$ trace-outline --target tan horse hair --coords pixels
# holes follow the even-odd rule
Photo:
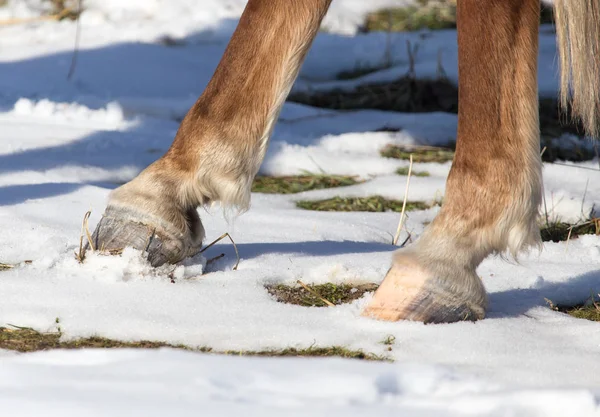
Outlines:
[[[537,225],[542,188],[538,111],[537,73],[539,0],[458,0],[459,88],[459,111],[456,155],[447,182],[445,201],[440,212],[415,245],[397,255],[386,280],[375,295],[371,311],[376,317],[393,320],[404,318],[426,321],[455,321],[457,317],[482,318],[485,310],[485,291],[475,271],[480,262],[491,253],[507,253],[514,255],[541,242]],[[249,0],[238,26],[207,88],[183,120],[172,146],[166,154],[137,177],[111,194],[109,207],[136,215],[130,221],[158,224],[166,236],[190,240],[186,247],[196,248],[205,234],[195,210],[197,206],[215,201],[244,210],[249,206],[251,184],[264,157],[275,122],[331,0]],[[600,92],[600,0],[556,0],[556,17],[562,73],[562,102],[566,105],[571,91],[571,106],[591,134],[597,133]]]
[[[594,136],[598,136],[599,131],[600,95],[600,0],[555,0],[555,14],[558,50],[560,58],[561,72],[561,102],[564,108],[570,103],[575,116],[581,119],[587,132]]]

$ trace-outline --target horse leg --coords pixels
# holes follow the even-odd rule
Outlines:
[[[363,314],[385,320],[407,319],[428,322],[447,322],[482,319],[485,315],[486,295],[482,282],[476,274],[476,268],[489,254],[509,251],[513,255],[531,246],[539,245],[538,210],[541,199],[541,166],[539,138],[537,79],[539,0],[458,0],[459,86],[459,108],[456,152],[447,183],[444,203],[438,215],[414,245],[396,252],[392,267]]]
[[[183,120],[172,145],[166,154],[139,174],[136,178],[115,190],[110,195],[107,208],[93,235],[94,247],[106,250],[118,250],[127,246],[148,251],[149,261],[155,266],[168,262],[174,263],[197,252],[204,237],[204,230],[196,209],[200,205],[216,201],[243,210],[249,206],[251,185],[265,154],[269,139],[280,110],[331,1],[327,0],[249,0],[236,30],[207,88]]]

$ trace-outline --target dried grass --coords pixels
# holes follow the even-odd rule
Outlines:
[[[227,237],[231,242],[234,248],[236,255],[236,263],[232,269],[236,271],[238,267],[240,262],[240,258],[238,249],[236,244],[233,239],[230,235],[229,233],[224,233],[219,237],[209,244],[200,250],[199,253],[203,253],[204,252],[218,242]],[[210,261],[214,262],[215,260],[220,258],[224,256],[224,254],[222,254],[210,260]]]
[[[61,349],[100,348],[104,349],[125,348],[154,349],[167,347],[201,353],[209,353],[242,356],[258,356],[281,357],[285,356],[294,357],[338,357],[356,359],[382,361],[387,360],[386,358],[359,350],[352,350],[341,346],[321,347],[312,346],[307,348],[288,348],[277,350],[245,351],[228,351],[218,352],[209,347],[192,347],[180,344],[175,345],[159,341],[139,341],[129,342],[114,340],[102,337],[94,337],[65,341],[61,341],[62,333],[58,331],[52,332],[40,332],[30,328],[11,325],[0,327],[0,349],[4,349],[22,352],[31,352],[44,350]]]
[[[357,184],[362,182],[354,176],[324,175],[312,175],[284,176],[278,177],[260,176],[256,177],[252,186],[252,192],[274,194],[291,194],[314,190],[348,186]]]
[[[412,156],[414,162],[421,163],[429,163],[433,162],[438,163],[444,163],[453,160],[454,155],[454,151],[450,148],[423,146],[407,146],[389,145],[382,149],[380,153],[382,157],[406,160],[410,160],[411,156]]]
[[[545,297],[545,300],[549,308],[555,311],[564,313],[576,318],[600,322],[600,304],[597,300],[600,294],[593,294],[586,303],[573,306],[558,305]]]
[[[571,224],[564,222],[558,221],[549,222],[543,225],[540,230],[542,239],[545,242],[551,241],[554,242],[568,241],[582,235],[590,234],[595,235],[600,235],[600,218],[592,218],[592,219],[582,222]]]
[[[288,97],[290,101],[315,107],[339,110],[371,109],[404,112],[429,112],[440,111],[454,113],[458,112],[457,90],[454,84],[445,79],[431,80],[425,80],[417,79],[409,74],[395,81],[384,83],[376,83],[362,84],[351,90],[334,89],[329,91],[295,92]]]
[[[369,212],[384,212],[391,211],[402,212],[403,201],[388,199],[378,196],[371,197],[336,197],[324,200],[308,201],[298,201],[297,206],[303,209],[319,211],[331,211],[352,212],[356,211]],[[419,210],[429,209],[431,206],[423,202],[408,201],[406,204],[406,211]]]
[[[349,303],[362,297],[365,293],[375,291],[379,285],[375,284],[335,284],[331,283],[321,284],[305,284],[298,280],[299,286],[292,286],[284,284],[268,285],[264,288],[279,302],[307,307],[325,307]]]
[[[368,14],[362,28],[363,32],[381,31],[390,32],[398,32],[422,30],[430,30],[449,29],[456,28],[456,0],[418,0],[416,5],[412,6],[384,9]],[[541,10],[540,23],[545,24],[554,23],[553,10],[551,6],[541,4]]]
[[[456,28],[456,2],[452,0],[437,0],[433,1],[427,0],[421,0],[418,5],[399,8],[391,8],[380,10],[367,15],[362,31],[369,32],[376,31],[397,32],[412,31],[426,29],[435,30]]]

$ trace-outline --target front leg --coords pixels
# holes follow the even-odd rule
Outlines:
[[[197,252],[204,237],[204,230],[196,210],[197,206],[218,201],[225,205],[247,210],[250,200],[251,184],[263,160],[276,119],[328,8],[331,0],[250,0],[223,57],[205,91],[185,117],[170,149],[162,158],[147,168],[134,179],[111,193],[107,208],[93,235],[93,241],[96,248],[107,250],[117,250],[127,246],[148,251],[149,260],[155,267],[166,262],[175,263]]]

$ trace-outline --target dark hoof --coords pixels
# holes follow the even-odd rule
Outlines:
[[[182,226],[184,230],[180,231],[173,225],[167,224],[159,219],[147,217],[135,211],[119,207],[109,207],[98,224],[92,236],[93,250],[108,254],[120,254],[125,247],[130,247],[147,253],[148,260],[154,268],[167,263],[177,263],[189,256],[193,256],[200,250],[202,241],[204,237],[204,231],[198,215],[195,209],[191,209],[186,212]],[[84,250],[89,250],[90,246],[88,242]]]

